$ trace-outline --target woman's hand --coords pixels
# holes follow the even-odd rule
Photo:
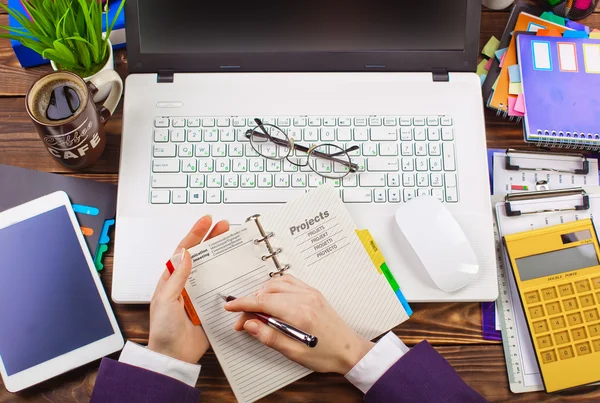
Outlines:
[[[212,216],[205,216],[196,222],[192,229],[180,243],[175,254],[179,261],[177,266],[174,261],[175,270],[171,276],[166,268],[158,283],[150,305],[150,330],[148,348],[156,352],[184,361],[196,364],[209,347],[209,342],[201,326],[194,326],[186,313],[181,293],[190,274],[192,264],[190,256],[186,249],[195,246],[201,242],[212,226]],[[221,234],[229,230],[229,224],[225,221],[219,221],[210,233],[208,239]]]
[[[290,338],[260,321],[253,314],[243,314],[233,328],[239,331],[244,330],[264,344],[280,352],[290,359],[312,370],[319,372],[336,372],[345,375],[361,360],[374,345],[351,329],[329,304],[320,292],[290,275],[284,275],[268,281],[261,290],[252,295],[239,298],[226,304],[224,309],[234,312],[260,312],[273,316],[319,338],[317,346],[312,348]]]

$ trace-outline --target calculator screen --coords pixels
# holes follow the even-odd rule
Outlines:
[[[599,265],[599,261],[594,244],[590,243],[574,247],[516,259],[516,263],[521,281],[525,281],[537,278],[550,276],[562,273]]]

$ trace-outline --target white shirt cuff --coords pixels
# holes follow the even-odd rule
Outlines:
[[[200,373],[201,366],[178,360],[153,351],[128,340],[120,355],[119,361],[131,365],[152,371],[178,380],[194,388]]]
[[[345,378],[365,394],[379,379],[390,368],[410,349],[392,332],[388,332],[385,336],[381,338],[373,348],[345,375]]]

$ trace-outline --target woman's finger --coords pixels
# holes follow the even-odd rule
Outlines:
[[[230,229],[230,225],[228,221],[222,220],[221,220],[214,226],[207,238],[208,239],[210,239],[226,232]]]
[[[194,225],[190,231],[179,244],[177,248],[175,253],[179,252],[183,248],[188,249],[199,244],[203,240],[210,229],[212,225],[212,217],[209,215],[205,215],[198,220]]]

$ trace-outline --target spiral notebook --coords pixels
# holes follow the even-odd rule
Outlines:
[[[298,199],[262,215],[250,217],[246,223],[189,250],[194,265],[186,286],[186,291],[238,401],[251,403],[307,375],[311,371],[289,360],[277,352],[263,345],[244,332],[236,332],[232,327],[240,315],[225,311],[219,294],[241,297],[253,293],[274,275],[289,273],[320,291],[333,307],[352,328],[368,339],[373,339],[408,319],[408,314],[393,287],[384,266],[376,266],[356,233],[356,226],[339,197],[339,190],[327,185],[312,190]]]
[[[525,139],[529,142],[537,142],[545,146],[579,147],[597,150],[600,146],[600,40],[583,38],[542,37],[523,34],[517,36],[519,62],[521,73],[526,112],[524,121]]]

